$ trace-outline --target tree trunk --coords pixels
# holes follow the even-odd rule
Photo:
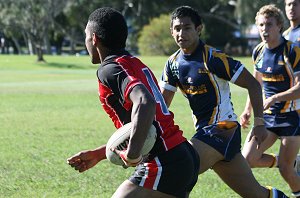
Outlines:
[[[22,51],[20,45],[18,41],[18,39],[13,36],[12,37],[12,41],[13,41],[15,46],[17,49],[17,54],[22,54]]]
[[[36,50],[37,58],[37,62],[46,62],[43,57],[43,52],[42,45],[40,44],[36,44]]]

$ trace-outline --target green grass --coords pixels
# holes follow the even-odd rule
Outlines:
[[[47,63],[35,63],[36,56],[2,56],[0,58],[0,148],[1,152],[0,159],[0,197],[99,197],[104,198],[111,197],[114,191],[131,173],[132,169],[125,169],[111,164],[105,160],[87,172],[80,174],[71,169],[66,163],[68,157],[84,149],[91,149],[106,143],[111,134],[115,130],[113,124],[104,112],[98,100],[97,81],[95,73],[98,65],[92,65],[88,56],[77,57],[73,56],[45,56]],[[199,181],[191,194],[191,198],[204,197],[239,197],[227,187],[216,175],[213,171],[208,171],[199,177]],[[188,104],[181,94],[177,94],[170,109],[175,113],[175,120],[184,131],[187,138],[191,138],[194,132]],[[289,194],[289,188],[280,176],[276,169],[254,169],[255,175],[262,185],[274,185]],[[244,106],[247,92],[235,86],[232,86],[232,95],[234,106],[239,116]],[[148,64],[159,79],[167,57],[140,57],[144,62]],[[250,58],[239,58],[249,67],[251,66]],[[271,150],[276,153],[279,145],[275,145]],[[244,139],[246,133],[242,133]]]

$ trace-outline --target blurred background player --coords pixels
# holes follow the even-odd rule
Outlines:
[[[171,19],[171,33],[175,41],[180,48],[177,52],[170,56],[165,66],[160,85],[162,93],[169,108],[178,86],[184,95],[188,100],[192,111],[196,132],[194,136],[191,140],[192,145],[197,151],[200,157],[200,173],[212,168],[227,185],[242,197],[256,198],[281,197],[286,197],[282,192],[272,187],[268,188],[262,187],[256,180],[253,175],[249,166],[240,151],[241,145],[241,132],[239,124],[230,99],[230,94],[229,81],[247,89],[251,98],[256,99],[254,113],[255,117],[263,117],[263,107],[261,89],[259,84],[240,62],[209,46],[202,42],[199,37],[202,29],[202,24],[201,17],[195,9],[187,6],[183,6],[175,9],[172,14]],[[255,127],[251,132],[251,136],[259,143],[265,139],[267,134],[265,130],[264,124],[260,119],[254,123]]]
[[[291,41],[295,43],[299,48],[300,46],[300,0],[285,0],[285,12],[290,24],[290,26],[283,34],[283,35],[286,39]]]
[[[158,197],[162,198],[179,197],[183,198],[188,197],[189,193],[197,181],[198,176],[199,160],[197,153],[189,143],[182,135],[182,131],[174,123],[172,112],[168,111],[161,94],[156,80],[153,74],[148,67],[143,64],[140,60],[132,56],[124,49],[128,32],[127,26],[124,17],[117,11],[111,8],[99,8],[90,15],[86,27],[85,32],[86,36],[85,41],[86,46],[93,63],[96,64],[101,63],[97,71],[97,75],[99,84],[99,95],[102,106],[114,123],[115,127],[118,128],[129,122],[132,122],[132,130],[127,150],[115,151],[121,158],[124,162],[126,166],[136,166],[135,170],[129,179],[123,182],[114,193],[113,197],[145,197],[154,198]],[[95,149],[81,152],[69,158],[68,163],[78,171],[83,172],[96,165],[97,163],[106,158],[105,153],[105,145]],[[149,131],[151,124],[155,125],[158,135],[157,140],[149,155],[145,158],[139,154],[147,136],[145,132]]]
[[[262,119],[269,132],[265,141],[260,146],[257,150],[257,142],[250,139],[250,134],[247,138],[242,152],[249,163],[251,167],[274,167],[278,166],[281,175],[289,185],[295,197],[300,197],[300,178],[297,174],[294,168],[295,161],[300,145],[300,139],[299,116],[297,112],[300,108],[300,87],[299,83],[300,73],[300,49],[291,42],[282,37],[283,23],[284,21],[282,13],[275,5],[265,5],[257,13],[255,19],[262,41],[253,51],[253,57],[255,69],[254,76],[261,84],[264,92],[264,119]],[[242,127],[246,128],[249,124],[252,108],[254,101],[248,98],[245,109],[240,118]],[[281,142],[279,156],[278,156],[263,153],[275,143],[278,138]]]

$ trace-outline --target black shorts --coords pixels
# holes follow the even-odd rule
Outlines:
[[[279,136],[299,136],[300,134],[300,129],[299,124],[300,126],[300,121],[299,116],[297,111],[293,111],[291,112],[275,114],[264,114],[265,125],[268,130],[274,133]]]
[[[224,156],[224,160],[227,161],[231,161],[237,153],[240,153],[241,149],[241,128],[238,122],[227,122],[234,126],[232,128],[228,129],[223,128],[219,128],[218,125],[209,125],[197,131],[197,132],[193,137],[207,144],[216,150]]]
[[[151,160],[141,164],[137,166],[135,171],[128,180],[139,186],[150,189],[155,190],[178,197],[186,197],[186,194],[191,191],[195,184],[197,183],[199,167],[200,163],[198,155],[192,146],[187,141],[182,143],[168,151],[157,155]]]

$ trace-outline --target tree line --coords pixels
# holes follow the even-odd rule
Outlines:
[[[145,25],[148,25],[151,20],[162,15],[169,15],[172,10],[181,5],[188,5],[197,9],[202,15],[205,27],[205,33],[202,35],[206,42],[212,45],[219,46],[223,46],[234,38],[233,32],[237,31],[241,31],[248,25],[254,23],[254,18],[257,10],[263,5],[273,3],[283,9],[285,3],[281,0],[262,0],[258,1],[248,0],[165,0],[83,0],[0,0],[0,35],[11,41],[14,48],[15,53],[22,54],[20,53],[37,54],[37,61],[44,61],[43,54],[51,54],[52,48],[55,48],[57,54],[61,54],[64,41],[68,40],[69,53],[74,54],[76,51],[76,46],[84,46],[84,30],[89,14],[97,8],[106,6],[115,8],[121,12],[126,18],[129,28],[128,49],[134,53],[138,53],[138,47],[137,42],[142,30]]]

